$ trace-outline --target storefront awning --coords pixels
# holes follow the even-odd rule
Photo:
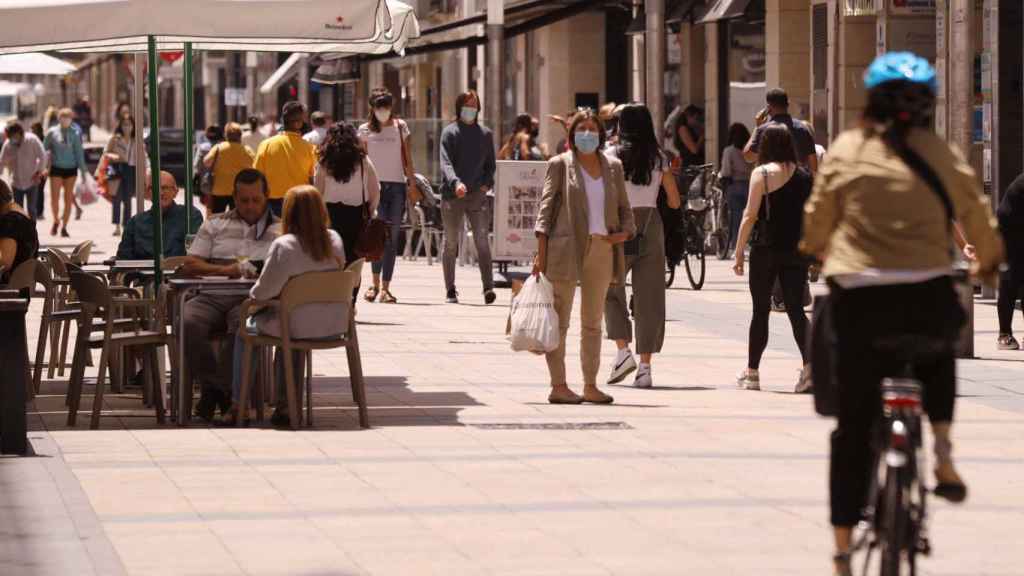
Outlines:
[[[669,3],[666,12],[666,24],[673,24],[683,22],[692,22],[701,18],[704,14],[705,4],[704,0],[678,0]]]
[[[708,9],[706,13],[699,23],[707,23],[743,17],[752,0],[714,0],[714,2]]]
[[[260,94],[267,94],[275,90],[283,83],[291,79],[299,70],[299,64],[305,62],[307,55],[303,53],[293,53],[288,58],[260,87]]]

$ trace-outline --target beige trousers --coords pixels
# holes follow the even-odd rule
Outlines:
[[[579,281],[581,292],[581,363],[585,386],[596,385],[600,362],[602,339],[602,324],[605,306],[605,299],[612,280],[613,268],[613,251],[611,245],[602,240],[590,240],[583,263],[582,276]],[[576,287],[575,282],[553,281],[555,306],[559,318],[560,342],[558,349],[546,354],[552,387],[567,384],[565,360],[566,338],[569,327]]]

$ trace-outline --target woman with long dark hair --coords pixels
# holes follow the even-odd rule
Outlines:
[[[818,175],[813,194],[807,204],[802,249],[824,262],[823,272],[829,283],[837,355],[838,423],[831,437],[830,494],[836,553],[834,560],[837,575],[849,576],[852,527],[862,520],[872,473],[873,430],[881,412],[881,379],[901,375],[906,367],[906,355],[897,350],[878,350],[878,342],[888,337],[911,336],[925,344],[930,341],[946,342],[945,350],[913,365],[915,376],[923,382],[923,407],[933,428],[936,484],[931,493],[956,503],[965,500],[968,490],[954,467],[950,432],[957,392],[953,345],[965,316],[958,303],[952,279],[952,218],[963,228],[975,249],[974,273],[993,280],[1005,254],[991,210],[970,164],[931,129],[937,84],[935,71],[927,60],[906,52],[881,55],[865,72],[868,101],[861,128],[848,130],[836,139]]]
[[[719,176],[725,185],[726,200],[729,216],[729,231],[728,246],[729,250],[736,250],[739,228],[747,202],[750,176],[753,167],[743,158],[743,150],[750,137],[750,132],[743,123],[734,123],[729,129],[728,137],[729,145],[723,151]]]
[[[705,163],[705,139],[702,110],[696,106],[690,104],[677,116],[673,129],[673,143],[680,157],[682,166],[701,165]]]
[[[635,238],[625,246],[625,272],[632,272],[632,290],[634,306],[636,351],[641,358],[633,386],[647,389],[653,385],[651,363],[653,354],[660,352],[664,341],[665,323],[665,254],[664,233],[657,205],[660,187],[664,187],[670,208],[677,209],[681,203],[681,197],[667,160],[658,143],[650,112],[644,104],[628,104],[621,110],[618,120],[618,145],[611,147],[609,153],[622,162],[626,190],[637,230]],[[621,382],[638,367],[629,346],[634,337],[624,282],[609,287],[605,305],[605,318],[608,338],[616,342],[618,353],[608,380],[609,384]]]
[[[117,126],[104,151],[108,159],[108,185],[112,198],[112,221],[115,226],[114,235],[120,236],[122,228],[122,220],[126,226],[132,214],[132,200],[135,194],[136,181],[135,174],[136,158],[135,147],[135,125],[134,118],[130,116],[120,117]]]
[[[751,240],[749,287],[753,304],[753,312],[749,332],[747,368],[737,377],[737,385],[748,390],[760,390],[759,364],[768,341],[772,288],[777,278],[780,282],[792,330],[803,360],[799,386],[809,379],[808,360],[805,350],[807,322],[803,307],[803,294],[808,265],[797,249],[800,238],[804,203],[810,194],[813,181],[809,171],[799,166],[789,129],[782,124],[766,127],[759,151],[758,167],[751,175],[748,201],[740,227],[735,255],[734,273],[743,276],[745,261],[744,246]]]
[[[372,302],[379,297],[382,303],[397,303],[396,299],[390,290],[397,256],[397,244],[407,200],[417,201],[420,197],[408,142],[410,131],[405,121],[397,117],[393,110],[393,95],[385,88],[375,88],[370,97],[371,108],[367,122],[359,127],[358,133],[364,144],[369,158],[377,168],[380,180],[380,198],[378,218],[388,222],[391,232],[386,244],[382,261],[372,262],[373,284],[365,293],[365,300]]]
[[[545,159],[545,155],[536,141],[537,134],[533,117],[525,113],[521,113],[515,118],[512,134],[506,142],[498,152],[498,160],[525,160],[540,161]]]
[[[341,236],[345,249],[346,263],[356,260],[355,248],[367,213],[373,214],[380,201],[381,189],[374,163],[367,156],[355,128],[349,123],[337,123],[329,128],[319,150],[318,161],[314,170],[314,183],[325,201],[332,228]]]

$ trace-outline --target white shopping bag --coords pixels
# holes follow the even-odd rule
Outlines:
[[[89,205],[95,203],[98,199],[99,195],[98,186],[93,176],[87,172],[84,172],[84,176],[77,181],[75,186],[74,193],[80,205]]]
[[[558,349],[560,337],[558,316],[554,305],[554,286],[543,276],[537,277],[531,276],[525,283],[519,293],[513,299],[511,307],[511,346],[514,351],[529,351],[538,355]]]

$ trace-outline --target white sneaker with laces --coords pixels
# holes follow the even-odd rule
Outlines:
[[[636,388],[646,389],[651,388],[653,384],[652,372],[650,364],[641,363],[639,366],[636,377],[632,386]]]
[[[615,384],[621,382],[630,374],[637,369],[637,364],[631,352],[627,347],[618,351],[611,373],[607,382],[609,384]]]
[[[739,388],[754,391],[760,390],[759,377],[759,373],[745,368],[737,377],[737,384]]]

